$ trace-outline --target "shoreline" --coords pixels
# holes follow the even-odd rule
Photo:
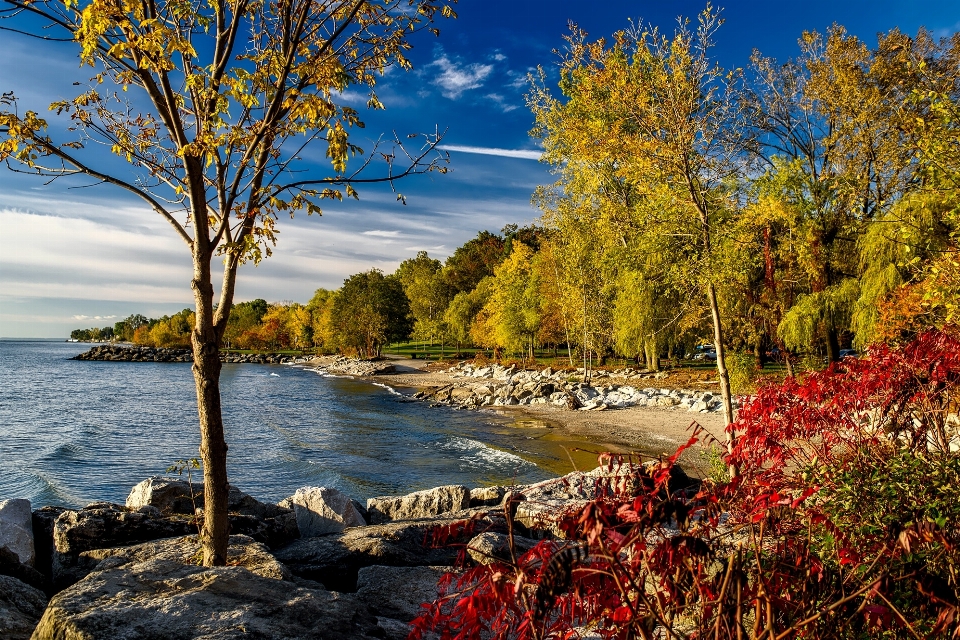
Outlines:
[[[641,406],[611,408],[601,411],[580,411],[542,404],[484,407],[475,411],[495,414],[511,421],[513,426],[549,430],[554,438],[568,437],[574,440],[586,440],[595,444],[598,452],[633,454],[645,459],[670,456],[692,436],[694,422],[719,441],[724,435],[723,416],[717,413],[690,413],[684,410]],[[431,371],[427,369],[433,363],[417,360],[390,358],[386,360],[396,368],[395,372],[355,377],[370,383],[387,384],[392,387],[423,391],[451,384],[459,380],[447,371]],[[681,456],[680,461],[697,475],[704,476],[709,468],[706,460],[707,444],[702,436],[700,441]]]

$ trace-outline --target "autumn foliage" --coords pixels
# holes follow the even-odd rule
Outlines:
[[[848,358],[825,371],[764,388],[742,409],[734,426],[739,438],[727,459],[741,471],[734,481],[719,483],[705,480],[697,490],[671,490],[670,474],[681,451],[704,436],[699,431],[671,458],[638,467],[613,456],[604,458],[612,479],[599,480],[598,498],[560,521],[566,539],[545,540],[512,563],[496,563],[445,576],[441,597],[415,621],[412,639],[438,632],[441,638],[893,638],[960,637],[960,461],[957,414],[960,397],[960,341],[955,331],[930,331],[900,348],[877,346],[860,360]]]

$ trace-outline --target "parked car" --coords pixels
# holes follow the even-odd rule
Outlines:
[[[697,353],[693,356],[693,360],[716,361],[717,357],[716,351],[704,351]]]

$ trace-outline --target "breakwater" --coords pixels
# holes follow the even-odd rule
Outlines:
[[[74,360],[93,361],[142,362],[193,362],[192,349],[174,348],[158,348],[142,346],[99,345],[73,357]],[[272,364],[285,364],[294,362],[298,359],[292,356],[276,353],[258,353],[244,354],[220,352],[220,360],[225,363]]]

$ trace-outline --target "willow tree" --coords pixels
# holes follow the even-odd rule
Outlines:
[[[434,29],[435,20],[453,15],[449,0],[103,0],[0,0],[5,28],[48,41],[75,40],[81,65],[91,67],[92,78],[76,97],[51,104],[55,116],[50,123],[34,111],[20,109],[13,93],[4,93],[0,111],[0,158],[12,169],[52,179],[80,176],[130,192],[167,222],[186,247],[193,265],[192,287],[196,310],[191,336],[205,484],[203,553],[205,565],[224,565],[228,538],[226,445],[221,410],[219,349],[230,314],[239,264],[269,256],[278,214],[320,213],[322,201],[354,196],[356,183],[393,180],[412,174],[445,169],[433,151],[439,136],[429,134],[415,151],[396,141],[379,145],[368,154],[350,140],[350,132],[363,126],[359,112],[343,103],[343,92],[355,85],[369,89],[368,109],[384,108],[373,89],[377,78],[390,67],[409,68],[410,37],[419,30]],[[304,162],[304,148],[317,143],[324,148],[333,170],[323,170]],[[214,305],[213,260],[223,261],[218,300]],[[123,169],[99,151],[105,147],[127,162]],[[360,157],[348,171],[348,158]]]
[[[690,271],[702,294],[712,321],[725,423],[733,423],[733,413],[728,376],[724,360],[724,334],[715,281],[719,276],[713,262],[718,247],[716,237],[735,205],[725,188],[741,175],[744,159],[738,105],[727,74],[711,60],[712,39],[721,21],[710,7],[700,14],[695,32],[682,22],[671,38],[654,29],[618,31],[609,44],[603,39],[591,42],[577,29],[568,39],[570,49],[562,63],[560,87],[567,99],[556,99],[545,89],[535,89],[530,101],[537,118],[537,131],[544,139],[546,156],[566,178],[576,171],[613,175],[590,184],[573,177],[567,191],[578,191],[580,183],[589,187],[593,200],[607,200],[621,183],[630,187],[633,200],[622,211],[634,210],[637,202],[658,203],[657,216],[642,232],[652,239],[660,238],[674,248],[673,259],[697,265]]]

